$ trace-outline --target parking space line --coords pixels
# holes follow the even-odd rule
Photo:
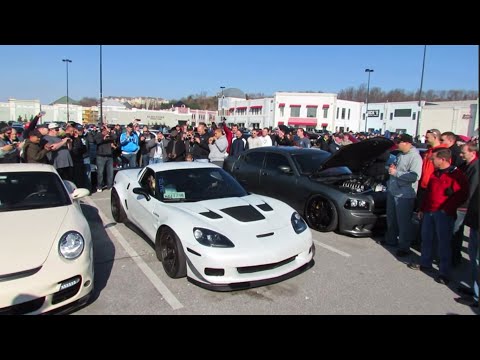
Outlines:
[[[342,256],[347,257],[351,257],[351,255],[347,253],[337,249],[329,245],[322,243],[319,241],[315,239],[313,241],[318,245],[326,249],[336,253]]]
[[[116,227],[104,227],[107,232],[117,240],[127,253],[134,261],[147,278],[173,309],[177,310],[184,307],[180,302],[161,280],[130,245]],[[87,198],[83,198],[84,201],[98,210],[98,213],[104,225],[110,222],[103,212],[99,209],[91,199]]]

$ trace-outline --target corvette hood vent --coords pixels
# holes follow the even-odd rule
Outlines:
[[[212,211],[209,211],[205,212],[200,212],[199,214],[211,219],[221,219],[222,217],[222,216]]]
[[[248,222],[257,221],[265,219],[263,215],[251,205],[245,206],[239,206],[221,209],[221,211],[241,222]]]
[[[255,205],[262,210],[266,212],[269,211],[273,211],[273,210],[269,204],[265,203],[259,205]]]

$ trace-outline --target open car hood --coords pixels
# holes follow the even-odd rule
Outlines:
[[[381,137],[376,137],[348,145],[341,148],[324,162],[319,170],[320,171],[327,168],[346,166],[353,172],[359,172],[367,163],[372,161],[390,149],[394,144],[391,140]]]

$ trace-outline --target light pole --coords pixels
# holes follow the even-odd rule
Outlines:
[[[222,115],[222,120],[221,118],[222,122],[225,114],[224,113],[224,92],[223,92],[225,88],[224,86],[219,87],[221,88],[222,99],[221,101]]]
[[[102,82],[102,45],[100,45],[100,120],[102,126],[103,124],[103,101]]]
[[[426,45],[424,45],[423,62],[422,68],[421,79],[419,94],[419,98],[418,105],[420,109],[421,109],[421,100],[423,84],[424,72],[425,63],[426,51]],[[415,133],[415,137],[417,137],[419,134],[420,120],[421,112],[421,111],[422,110],[418,111],[417,121]]]
[[[374,71],[373,69],[365,69],[365,73],[366,71],[368,74],[367,90],[366,101],[366,106],[365,123],[365,133],[367,133],[368,117],[368,100],[369,92],[370,76],[371,72],[375,72]]]
[[[68,59],[62,59],[62,61],[66,63],[66,71],[67,89],[67,124],[69,121],[69,94],[68,75],[68,64],[72,62],[72,60]]]

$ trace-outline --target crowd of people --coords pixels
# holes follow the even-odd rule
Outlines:
[[[412,242],[418,241],[421,254],[419,263],[408,262],[408,268],[433,274],[433,261],[438,261],[439,272],[434,280],[441,284],[448,285],[451,279],[452,268],[460,264],[462,257],[462,247],[464,236],[464,225],[469,227],[468,249],[471,271],[471,279],[464,279],[470,286],[459,285],[458,290],[463,296],[455,298],[457,302],[474,307],[478,307],[479,288],[478,209],[478,144],[472,141],[458,143],[456,134],[449,132],[441,132],[437,129],[431,129],[426,132],[425,136],[428,147],[422,158],[414,145],[414,139],[409,134],[402,134],[394,139],[400,151],[395,162],[389,166],[389,181],[387,187],[387,215],[388,229],[382,244],[397,248],[396,257],[406,257],[411,255]],[[416,218],[420,222],[419,233],[416,232],[412,218]]]
[[[250,129],[248,136],[236,124],[228,126],[224,120],[217,125],[213,122],[210,127],[201,122],[194,128],[187,125],[177,125],[166,133],[162,131],[154,132],[136,120],[122,128],[119,124],[112,126],[86,126],[68,123],[63,130],[57,123],[38,124],[43,114],[39,113],[24,131],[23,139],[19,139],[14,129],[6,124],[0,124],[0,163],[44,163],[53,165],[63,179],[72,181],[79,187],[85,187],[99,192],[112,187],[115,167],[143,167],[149,164],[171,161],[186,161],[209,162],[222,167],[226,156],[237,156],[246,150],[264,146],[295,146],[303,148],[315,147],[333,154],[344,146],[376,136],[385,136],[394,141],[398,150],[396,160],[388,167],[389,181],[387,187],[387,215],[388,229],[381,244],[396,248],[397,257],[411,256],[411,246],[417,246],[421,252],[420,263],[408,263],[409,268],[429,273],[433,271],[432,262],[439,261],[439,275],[434,279],[443,285],[450,282],[452,268],[461,263],[464,226],[470,227],[468,251],[471,267],[470,287],[460,286],[458,290],[465,295],[454,300],[460,303],[478,307],[478,263],[479,259],[478,228],[478,138],[460,142],[456,134],[432,129],[415,139],[407,134],[322,133],[313,142],[303,128],[292,129],[282,125],[277,128]],[[92,165],[96,166],[96,188],[92,188],[91,173]],[[417,147],[427,147],[422,159]],[[420,224],[418,232],[412,219],[417,220]]]

